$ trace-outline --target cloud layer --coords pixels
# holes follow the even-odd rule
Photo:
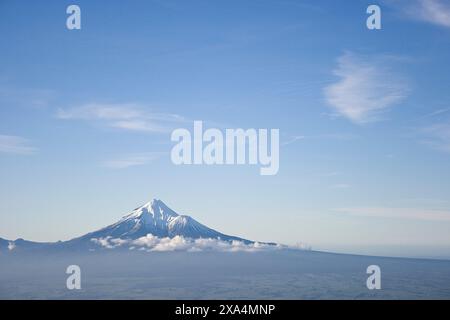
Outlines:
[[[135,240],[131,240],[107,237],[105,238],[95,238],[91,239],[92,242],[104,248],[111,249],[122,247],[125,247],[131,250],[138,250],[151,252],[182,251],[195,252],[208,251],[231,252],[253,252],[267,250],[276,250],[284,247],[280,245],[269,245],[256,242],[251,244],[246,244],[241,241],[234,241],[230,242],[217,239],[206,238],[196,239],[187,238],[180,236],[176,236],[172,238],[167,237],[161,238],[148,234],[148,235]]]
[[[333,73],[340,79],[337,82],[325,88],[324,92],[327,103],[339,114],[358,124],[379,120],[380,114],[401,101],[407,96],[409,90],[405,82],[397,76],[391,72],[386,59],[370,57],[359,56],[352,53],[347,53],[338,58],[338,64]]]

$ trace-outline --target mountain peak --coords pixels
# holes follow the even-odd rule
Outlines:
[[[157,198],[153,198],[149,203],[152,204],[156,204],[154,205],[160,204],[158,203],[164,204],[161,200]]]
[[[186,215],[180,215],[171,209],[163,202],[159,199],[154,199],[135,209],[115,223],[95,231],[67,241],[54,243],[36,243],[18,239],[15,241],[11,241],[0,238],[0,252],[8,249],[8,245],[31,248],[49,248],[62,249],[69,248],[94,249],[98,247],[98,242],[111,240],[115,243],[121,243],[120,239],[125,240],[138,240],[149,235],[160,238],[173,238],[177,236],[193,239],[219,239],[222,241],[240,241],[246,244],[253,243],[252,241],[237,237],[224,234],[208,227],[200,223],[190,216]]]
[[[134,213],[135,213],[139,216],[141,216],[145,214],[150,214],[155,219],[164,219],[164,217],[177,217],[178,215],[175,211],[171,210],[164,202],[154,197],[151,201],[136,209],[135,209]]]
[[[158,199],[154,198],[154,199],[135,209],[130,213],[123,217],[121,221],[135,221],[132,223],[136,223],[140,225],[152,225],[156,226],[159,225],[163,225],[169,222],[179,216],[176,212],[169,208],[165,203]]]
[[[117,238],[130,238],[134,239],[151,234],[158,237],[173,237],[177,235],[195,239],[202,238],[209,238],[235,240],[250,242],[250,241],[236,237],[226,235],[216,231],[200,223],[188,215],[180,215],[171,209],[160,199],[155,198],[135,209],[116,223],[88,235],[91,238],[104,238],[108,237]]]

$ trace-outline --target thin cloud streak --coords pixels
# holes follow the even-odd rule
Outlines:
[[[333,211],[343,214],[353,216],[379,218],[405,219],[412,220],[435,221],[450,222],[450,211],[442,210],[425,209],[409,208],[399,208],[377,207],[353,207],[351,208],[342,208],[336,209]]]
[[[56,114],[56,118],[67,120],[81,120],[100,123],[109,127],[130,131],[161,133],[168,132],[176,126],[176,124],[187,121],[181,116],[176,114],[148,112],[145,107],[138,104],[105,104],[91,103],[82,106],[66,109],[59,109]]]
[[[22,155],[33,155],[38,150],[34,147],[30,146],[30,140],[18,136],[4,135],[0,135],[0,152],[2,153]]]
[[[48,107],[51,101],[55,98],[56,94],[54,91],[45,89],[35,89],[19,88],[8,85],[4,83],[4,81],[0,80],[0,102],[5,105],[9,105],[11,107],[16,107],[18,106],[28,108],[40,109]]]
[[[421,141],[424,144],[436,150],[446,152],[450,152],[450,123],[437,123],[424,128],[421,130],[424,137]]]
[[[116,159],[109,160],[104,162],[102,166],[113,169],[123,169],[135,166],[139,166],[148,164],[156,160],[166,154],[162,152],[149,152],[147,153],[139,153],[127,155],[120,157]]]
[[[282,142],[282,146],[286,146],[301,140],[305,139],[305,136],[294,136],[292,137],[288,140],[283,143]]]
[[[335,189],[347,189],[351,187],[351,185],[344,183],[339,183],[341,184],[336,184],[331,186],[330,188]]]

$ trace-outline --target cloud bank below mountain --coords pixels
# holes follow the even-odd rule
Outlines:
[[[172,238],[166,237],[159,237],[149,234],[134,240],[130,239],[124,239],[108,237],[102,238],[93,238],[90,240],[101,248],[111,249],[122,248],[127,248],[130,250],[137,250],[151,252],[168,252],[177,251],[200,252],[206,251],[227,252],[253,252],[269,250],[276,250],[286,248],[286,246],[278,245],[272,245],[256,242],[247,244],[242,241],[232,240],[234,241],[224,241],[219,239],[205,238],[194,239],[181,236],[176,236]]]

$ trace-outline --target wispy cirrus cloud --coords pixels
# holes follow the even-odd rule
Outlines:
[[[387,2],[388,5],[391,4],[397,7],[402,12],[406,15],[413,19],[428,22],[437,25],[445,27],[450,28],[450,2],[447,0],[395,0]]]
[[[19,136],[5,135],[0,135],[0,152],[3,153],[23,155],[31,155],[36,153],[37,149],[31,146],[29,140]]]
[[[281,146],[287,146],[294,143],[305,140],[312,140],[321,139],[328,140],[345,141],[349,141],[354,140],[360,138],[357,135],[348,133],[328,133],[330,134],[322,133],[324,134],[306,135],[300,135],[290,136],[286,138],[284,142],[282,142]]]
[[[422,143],[432,148],[437,150],[446,152],[450,152],[450,122],[442,122],[440,123],[433,124],[426,127],[422,128],[421,132],[424,136],[421,140]]]
[[[447,108],[441,108],[436,110],[432,112],[425,116],[428,117],[433,117],[435,116],[444,114],[450,112],[450,107],[445,107]]]
[[[55,98],[56,94],[55,91],[46,89],[38,89],[20,88],[12,86],[8,84],[2,79],[0,79],[0,102],[6,106],[15,107],[22,107],[40,109],[48,107],[51,101]]]
[[[335,211],[344,214],[352,216],[370,217],[377,218],[388,218],[403,219],[414,220],[435,221],[450,222],[450,211],[442,210],[427,209],[407,208],[400,208],[378,207],[353,207],[351,208],[343,208],[335,209]]]
[[[104,162],[102,166],[113,169],[124,169],[130,167],[144,165],[148,164],[156,160],[166,154],[162,152],[148,152],[146,153],[139,153],[126,155],[113,159]]]
[[[362,56],[348,52],[338,58],[337,66],[333,72],[340,80],[326,87],[324,91],[326,102],[339,114],[358,124],[380,120],[380,114],[403,100],[408,95],[409,89],[406,81],[394,73],[390,67],[389,58],[385,57]]]
[[[169,132],[178,123],[186,121],[182,116],[175,114],[150,112],[144,106],[137,104],[106,104],[91,103],[80,106],[66,109],[59,109],[56,115],[59,119],[74,120],[81,120],[100,123],[109,127],[130,131],[147,132]]]
[[[282,146],[286,146],[301,140],[305,139],[305,136],[293,136],[291,137],[284,142],[283,141]]]

